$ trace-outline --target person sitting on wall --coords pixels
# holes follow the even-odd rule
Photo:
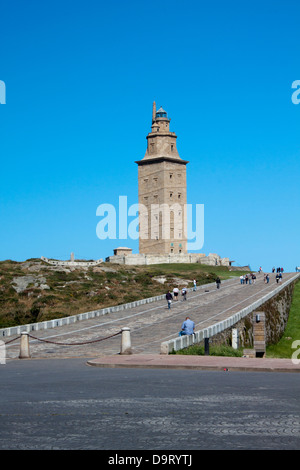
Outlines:
[[[190,335],[194,334],[195,327],[195,323],[188,317],[186,317],[186,320],[182,323],[181,330],[179,333],[179,336],[186,335]]]

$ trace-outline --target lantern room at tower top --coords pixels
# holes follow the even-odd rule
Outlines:
[[[154,100],[152,110],[152,124],[157,121],[164,120],[170,122],[170,120],[167,115],[167,113],[161,106],[157,111],[156,108],[156,104]]]
[[[152,117],[152,133],[163,132],[169,132],[169,128],[170,118],[169,119],[167,113],[161,106],[157,111],[156,108],[156,104],[157,103],[153,102]],[[175,137],[175,132],[171,134]]]
[[[168,119],[170,121],[167,116],[167,112],[163,110],[163,109],[161,106],[160,108],[156,113],[156,120],[157,118],[161,118]]]

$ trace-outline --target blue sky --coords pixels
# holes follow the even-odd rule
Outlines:
[[[76,258],[95,259],[108,257],[116,246],[129,246],[138,253],[138,242],[131,240],[99,240],[96,235],[97,207],[105,202],[117,206],[119,195],[127,195],[129,205],[137,202],[137,166],[134,162],[145,156],[146,136],[151,127],[152,101],[166,109],[171,120],[171,130],[177,133],[177,146],[181,157],[189,161],[187,168],[188,204],[205,204],[204,246],[201,251],[227,256],[238,264],[269,270],[276,265],[292,271],[300,262],[299,242],[300,172],[300,106],[292,103],[292,82],[300,79],[299,0],[223,1],[150,1],[136,0],[89,1],[1,1],[0,58],[0,79],[6,83],[6,105],[0,105],[0,147],[1,169],[0,206],[0,260],[13,259],[18,261],[43,256],[67,260],[73,251]]]

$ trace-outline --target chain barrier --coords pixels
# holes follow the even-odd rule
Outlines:
[[[114,334],[107,337],[102,338],[95,340],[88,341],[79,343],[61,343],[47,340],[40,338],[35,337],[29,334],[28,335],[30,338],[43,342],[59,345],[72,346],[89,344],[99,342],[113,337],[118,335],[122,333],[122,331],[118,331],[120,332]]]
[[[10,343],[20,338],[20,335],[15,338],[11,340],[4,342],[5,345]]]

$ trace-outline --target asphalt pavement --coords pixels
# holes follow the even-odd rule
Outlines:
[[[195,452],[203,450],[298,450],[300,442],[300,375],[292,373],[279,373],[245,372],[230,370],[209,370],[130,368],[104,368],[88,366],[86,359],[59,359],[13,360],[4,365],[0,365],[0,450],[102,450],[97,456],[97,464],[108,463],[108,458],[126,455],[137,456],[139,452],[149,451],[140,467],[150,467],[151,456],[161,454],[190,455],[195,464]],[[197,468],[203,463],[203,455],[198,461]],[[57,464],[60,455],[55,455],[55,459]]]

